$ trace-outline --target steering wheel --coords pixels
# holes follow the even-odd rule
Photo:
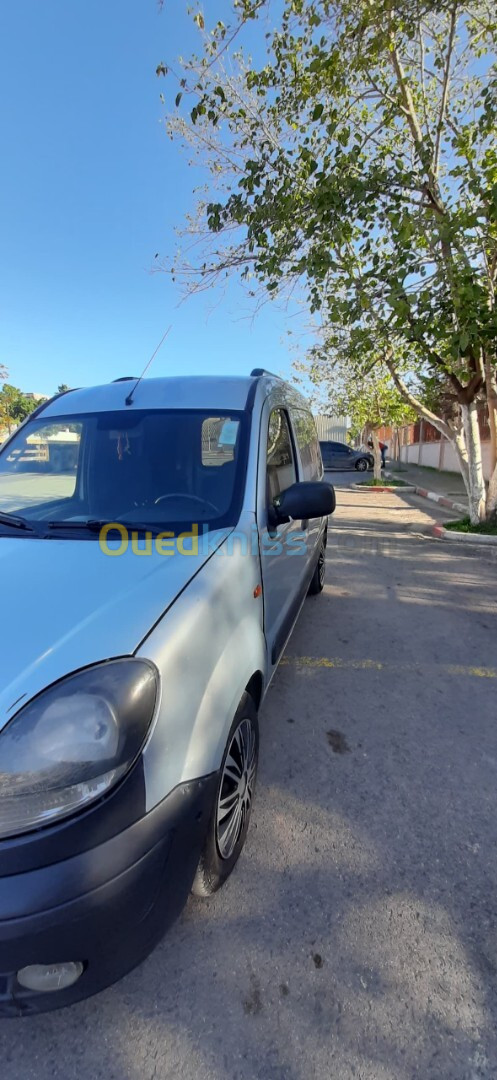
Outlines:
[[[180,499],[193,501],[209,507],[217,514],[219,513],[219,508],[214,505],[213,503],[208,500],[195,495],[182,492],[178,492],[176,493],[168,493],[158,497],[153,504],[156,505],[168,499]]]

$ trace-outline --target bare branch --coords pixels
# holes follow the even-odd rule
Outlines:
[[[421,403],[409,389],[397,371],[393,362],[392,355],[387,352],[385,355],[385,363],[398,390],[408,404],[421,416],[428,421],[447,438],[451,440],[454,438],[454,431],[446,422]]]
[[[439,167],[440,145],[446,111],[450,81],[451,64],[457,24],[457,3],[454,3],[451,14],[449,30],[449,35],[443,77],[443,84],[439,118],[437,126],[435,146],[433,161],[433,174],[438,177]]]

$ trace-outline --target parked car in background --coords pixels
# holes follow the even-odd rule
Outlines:
[[[325,482],[316,428],[305,398],[278,378],[257,368],[246,378],[186,377],[127,381],[66,392],[44,404],[9,438],[0,451],[0,588],[5,613],[0,684],[0,1014],[33,1013],[69,1004],[112,983],[146,956],[181,909],[191,889],[202,896],[215,892],[231,873],[245,842],[254,792],[259,746],[258,711],[306,596],[323,590],[328,517],[336,505],[333,487]]]
[[[369,468],[373,468],[374,462],[373,455],[368,451],[354,449],[342,442],[334,441],[321,441],[320,445],[324,469],[327,470],[344,470],[355,469],[358,471],[365,471]]]

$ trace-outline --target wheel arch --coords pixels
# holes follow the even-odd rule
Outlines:
[[[258,670],[251,677],[245,688],[245,690],[252,698],[258,710],[262,701],[264,690],[264,676],[262,671]]]

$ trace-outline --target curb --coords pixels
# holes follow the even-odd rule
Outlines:
[[[472,544],[474,543],[478,544],[497,545],[497,536],[478,534],[463,533],[446,529],[442,524],[438,523],[432,527],[432,535],[440,539]]]
[[[467,517],[468,510],[467,506],[451,500],[446,497],[418,486],[408,488],[420,496],[428,499],[444,507],[458,512]]]
[[[429,491],[420,487],[416,487],[415,490],[417,494],[434,502],[446,508],[454,510],[467,516],[468,511],[467,506],[453,501],[445,497]]]

